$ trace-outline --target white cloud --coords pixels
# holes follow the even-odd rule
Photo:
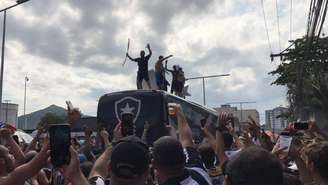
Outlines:
[[[189,1],[181,0],[168,4],[165,0],[143,1],[109,1],[103,0],[90,3],[90,0],[72,1],[56,0],[50,1],[46,5],[44,1],[31,1],[12,9],[8,15],[8,28],[6,48],[6,62],[3,99],[10,99],[14,102],[19,103],[22,110],[23,103],[24,77],[27,73],[31,80],[28,85],[28,112],[34,111],[52,104],[64,105],[65,100],[69,99],[85,113],[95,115],[97,107],[97,100],[101,94],[119,90],[135,89],[135,73],[137,66],[133,63],[128,62],[124,68],[120,67],[125,55],[127,38],[131,38],[130,53],[134,56],[139,55],[139,51],[145,47],[146,43],[150,42],[153,47],[154,53],[149,66],[153,68],[154,62],[158,55],[167,53],[175,55],[170,64],[177,63],[183,67],[188,76],[210,75],[214,74],[231,73],[231,77],[210,80],[206,81],[209,106],[217,106],[228,101],[249,100],[255,100],[259,103],[253,106],[261,111],[285,103],[285,88],[270,86],[274,78],[266,74],[277,66],[270,61],[260,2],[256,0],[222,1]],[[293,16],[293,39],[304,35],[305,29],[308,3],[301,1],[294,1]],[[289,1],[279,1],[279,8],[282,48],[288,46],[289,32]],[[276,13],[272,1],[264,1],[270,36],[274,52],[278,52]],[[202,101],[201,81],[188,82],[193,95],[192,99],[198,102]],[[0,1],[0,7],[7,7],[12,1]]]

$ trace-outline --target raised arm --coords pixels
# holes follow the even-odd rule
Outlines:
[[[29,145],[25,150],[24,152],[26,153],[27,152],[31,150],[36,150],[36,146],[37,142],[39,139],[41,135],[44,131],[44,130],[43,128],[39,128],[37,131],[37,133],[35,137],[33,139]]]
[[[143,133],[141,138],[146,144],[147,142],[148,133],[150,125],[148,121],[145,121]]]
[[[49,150],[49,145],[48,140],[44,145],[42,149],[31,161],[16,168],[6,177],[1,182],[2,185],[9,184],[24,184],[25,181],[35,175],[40,171],[40,169],[46,165],[49,155],[48,148]]]
[[[7,141],[7,144],[10,149],[10,151],[13,155],[15,158],[15,163],[14,165],[15,167],[20,166],[20,165],[25,163],[25,156],[23,152],[20,148],[18,144],[16,143],[12,137],[12,130],[8,129],[1,129],[0,135]]]
[[[217,156],[218,160],[219,158],[220,165],[223,165],[227,160],[228,162],[228,158],[225,153],[224,147],[224,143],[222,134],[219,130],[218,128],[216,131],[216,147],[215,152]]]
[[[147,44],[147,48],[149,52],[148,57],[151,57],[152,53],[152,51],[150,47],[150,44]]]
[[[137,62],[136,61],[136,59],[132,58],[127,52],[126,55],[131,61]]]
[[[159,61],[163,61],[168,59],[169,58],[173,57],[173,55],[169,55],[169,56],[163,58]],[[167,65],[167,61],[166,60],[166,65]]]
[[[171,72],[172,74],[173,70],[168,69],[167,65],[167,61],[165,61],[165,70]]]
[[[70,162],[68,166],[64,168],[63,173],[65,178],[66,178],[70,181],[72,185],[89,185],[89,183],[82,173],[80,166],[79,157],[78,159],[78,154],[71,145],[70,150],[70,155],[71,157]]]
[[[179,139],[181,143],[184,148],[189,147],[194,147],[194,145],[193,141],[191,128],[190,128],[183,112],[181,106],[177,104],[174,108],[175,108],[175,113],[177,117],[178,127],[179,135]]]
[[[104,133],[108,131],[103,130],[101,135],[103,138],[104,142],[107,147],[103,153],[96,161],[93,166],[91,171],[89,175],[89,178],[96,177],[94,176],[99,176],[103,179],[106,179],[108,175],[108,167],[110,160],[110,159],[112,152],[112,146],[108,139],[108,133]],[[122,136],[121,131],[121,124],[117,124],[115,128],[114,129],[114,136],[113,140],[114,142],[119,140]]]
[[[206,124],[205,126],[201,128],[204,134],[208,141],[208,142],[214,151],[216,151],[216,139],[214,135],[212,135],[212,134],[209,130],[209,125]]]

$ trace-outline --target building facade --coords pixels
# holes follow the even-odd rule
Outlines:
[[[1,107],[0,116],[0,121],[11,125],[15,127],[17,127],[18,119],[18,104],[8,103],[2,103]]]
[[[214,108],[218,113],[219,114],[223,112],[232,113],[235,119],[235,127],[236,129],[240,129],[248,125],[247,122],[249,121],[248,117],[250,116],[259,124],[260,124],[260,120],[259,113],[256,109],[246,109],[238,110],[237,107],[233,107],[229,105],[221,105],[221,107],[215,108]]]
[[[288,125],[288,120],[281,117],[280,116],[285,113],[288,112],[288,108],[282,107],[277,107],[271,110],[267,110],[265,111],[266,127],[276,133],[278,133],[284,130]]]

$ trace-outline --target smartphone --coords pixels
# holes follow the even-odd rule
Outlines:
[[[133,122],[134,118],[134,114],[132,113],[122,113],[121,118],[122,135],[123,137],[133,135],[135,134],[135,129],[134,120]]]
[[[310,127],[309,126],[308,122],[304,121],[300,121],[302,122],[295,122],[294,125],[294,129],[299,130],[306,130]]]
[[[204,128],[207,122],[207,119],[204,118],[200,120],[201,126],[203,128]]]
[[[72,103],[70,102],[72,101],[66,101],[67,106],[69,111],[72,111],[74,108]]]
[[[51,162],[55,168],[57,168],[69,163],[70,161],[70,152],[69,150],[71,142],[70,131],[70,125],[66,124],[52,124],[54,125],[49,125],[50,145],[50,150],[51,150],[50,154],[51,158]]]
[[[288,152],[292,141],[292,137],[291,137],[289,132],[282,132],[280,135],[279,139],[280,143],[279,142],[280,146],[279,148],[281,149],[282,148],[287,148],[283,151]]]

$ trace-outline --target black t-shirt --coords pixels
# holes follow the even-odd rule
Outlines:
[[[148,62],[151,56],[152,55],[148,55],[143,58],[140,57],[135,59],[133,60],[138,63],[138,72],[148,72]]]

